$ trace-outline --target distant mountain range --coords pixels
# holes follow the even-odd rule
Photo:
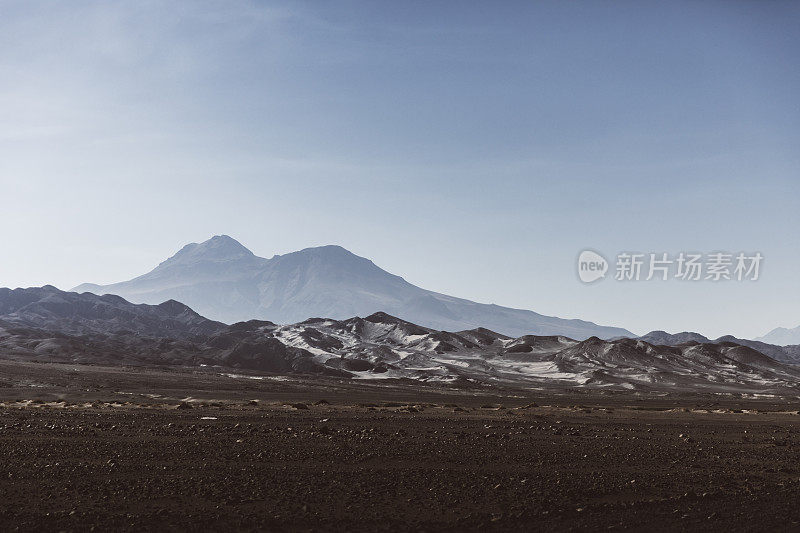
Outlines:
[[[637,338],[654,345],[676,346],[688,343],[734,343],[754,349],[778,361],[791,364],[800,364],[800,345],[793,345],[781,346],[754,340],[740,339],[730,335],[720,337],[712,341],[699,333],[687,332],[672,334],[662,331],[654,331]]]
[[[78,336],[130,334],[156,338],[191,339],[211,334],[225,327],[222,323],[211,321],[201,316],[185,305],[171,299],[154,306],[133,304],[116,295],[100,296],[61,291],[50,285],[25,289],[0,288],[0,322],[16,327],[37,328]]]
[[[231,237],[222,235],[200,243],[189,244],[148,273],[128,281],[107,285],[83,284],[71,290],[99,294],[115,294],[137,303],[157,304],[171,299],[183,302],[204,316],[227,323],[253,319],[261,319],[287,324],[316,316],[337,319],[368,315],[380,311],[435,329],[453,331],[483,327],[511,336],[530,335],[561,335],[580,340],[593,336],[602,338],[633,337],[633,333],[621,328],[603,326],[581,320],[571,320],[542,315],[531,311],[479,303],[422,289],[376,266],[372,261],[355,255],[339,246],[326,246],[311,248],[266,259],[257,256]]]
[[[780,327],[773,330],[761,337],[756,338],[755,340],[771,344],[779,345],[783,346],[788,345],[796,345],[800,344],[800,326],[791,329]]]
[[[637,338],[605,341],[595,337],[580,341],[561,336],[527,335],[515,338],[480,327],[451,333],[423,327],[381,312],[342,320],[314,318],[286,326],[255,320],[228,325],[204,318],[176,300],[156,305],[132,304],[117,296],[69,293],[47,286],[27,289],[0,289],[0,357],[5,359],[125,365],[175,365],[201,367],[224,374],[247,370],[276,374],[311,374],[353,379],[435,382],[475,388],[494,385],[546,388],[797,395],[800,390],[800,367],[783,364],[752,348],[732,342],[703,343],[690,339],[675,346],[655,345]],[[669,339],[659,333],[659,343]]]
[[[161,365],[196,366],[204,364],[235,368],[249,368],[278,373],[330,374],[343,375],[339,371],[316,365],[307,353],[260,334],[258,328],[271,323],[252,322],[245,326],[231,326],[204,318],[183,304],[172,300],[157,305],[133,304],[115,295],[80,294],[61,291],[51,286],[16,290],[0,289],[0,358],[88,364]]]

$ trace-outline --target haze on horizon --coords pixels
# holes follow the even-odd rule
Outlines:
[[[145,273],[188,243],[227,233],[264,258],[316,245],[337,244],[426,289],[474,300],[622,327],[641,334],[654,329],[756,338],[776,327],[800,325],[800,232],[800,70],[800,5],[791,2],[547,3],[462,4],[349,2],[317,5],[286,2],[56,2],[40,5],[14,0],[0,2],[0,190],[4,192],[0,287],[55,285],[64,290],[84,282],[113,283]],[[761,278],[753,283],[605,282],[584,286],[575,275],[575,258],[587,247],[611,257],[619,252],[760,251],[765,257]]]

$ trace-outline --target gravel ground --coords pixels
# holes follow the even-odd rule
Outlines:
[[[595,530],[599,529],[773,531],[800,529],[800,422],[796,403],[693,399],[689,401],[604,396],[575,398],[538,393],[536,400],[516,395],[487,397],[463,392],[380,388],[279,384],[248,391],[254,398],[192,382],[191,376],[179,374],[181,394],[130,392],[144,374],[133,371],[115,382],[112,371],[92,368],[65,385],[57,381],[75,369],[47,367],[19,371],[0,367],[6,387],[0,389],[0,531],[175,530],[346,531]],[[30,388],[27,398],[17,380],[32,373],[42,386]],[[86,392],[85,383],[98,380],[98,371],[107,379],[94,391]],[[147,379],[162,387],[170,383],[154,375]],[[177,397],[194,388],[202,398]]]

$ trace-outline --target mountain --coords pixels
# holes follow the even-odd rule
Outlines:
[[[38,288],[16,289],[0,289],[0,358],[56,362],[139,365],[169,365],[192,366],[210,364],[280,373],[345,375],[338,371],[315,364],[308,352],[286,345],[271,337],[262,335],[258,328],[275,325],[267,322],[248,324],[253,331],[243,336],[241,327],[231,326],[204,318],[182,303],[172,300],[157,305],[133,304],[118,296],[65,292],[51,286]]]
[[[705,343],[712,342],[708,338],[698,333],[692,332],[683,332],[675,334],[670,334],[664,331],[658,330],[656,331],[652,331],[642,336],[638,337],[638,339],[656,345],[666,345],[671,346],[689,342],[694,342]]]
[[[258,373],[285,375],[311,375],[385,382],[429,382],[464,387],[506,386],[543,389],[587,389],[709,393],[797,395],[800,390],[800,368],[780,363],[753,349],[731,342],[700,343],[692,341],[675,346],[661,346],[630,338],[606,341],[593,337],[580,341],[563,336],[526,335],[514,338],[482,328],[448,332],[421,326],[383,312],[341,320],[314,318],[287,325],[255,320],[227,325],[205,319],[178,301],[158,305],[132,304],[116,296],[68,293],[49,287],[0,291],[0,357],[7,359],[124,365],[178,365],[228,375],[247,370],[254,379],[266,379]]]
[[[690,332],[684,332],[672,334],[662,331],[652,331],[636,339],[656,345],[671,346],[676,346],[688,343],[733,343],[751,348],[780,362],[790,364],[800,364],[800,346],[796,345],[780,346],[758,341],[746,339],[740,339],[730,335],[720,337],[713,341],[698,333]]]
[[[757,338],[755,340],[771,344],[784,346],[789,345],[800,345],[800,325],[798,327],[791,329],[781,327],[774,329],[765,335]]]
[[[355,316],[367,316],[379,310],[436,329],[453,331],[483,327],[512,336],[528,334],[545,335],[563,335],[578,339],[594,336],[608,338],[634,335],[625,329],[599,325],[581,320],[570,320],[543,315],[530,311],[478,303],[422,289],[378,267],[370,260],[357,256],[341,247],[332,245],[306,249],[266,259],[258,257],[231,237],[222,234],[202,243],[189,244],[148,273],[128,281],[103,286],[86,284],[75,287],[74,291],[119,295],[133,302],[155,304],[170,299],[181,301],[205,316],[228,323],[253,319],[262,319],[280,323],[293,323],[311,316],[322,316],[340,319]]]
[[[205,316],[229,323],[258,317],[259,299],[258,276],[270,261],[258,257],[232,238],[225,236],[217,236],[203,243],[190,243],[151,271],[130,281],[104,286],[87,284],[71,289],[76,292],[90,292],[96,294],[117,294],[133,302],[155,304],[171,299],[184,302]]]
[[[90,293],[80,294],[62,291],[52,286],[22,289],[0,288],[0,318],[5,325],[20,328],[37,328],[71,335],[114,334],[134,334],[142,337],[188,339],[205,336],[225,328],[224,324],[206,319],[182,303],[172,300],[154,306],[133,304],[116,295],[98,296]]]

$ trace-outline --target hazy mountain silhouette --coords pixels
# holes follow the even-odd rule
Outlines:
[[[258,257],[230,236],[221,235],[200,243],[189,244],[150,272],[128,281],[109,285],[82,284],[72,290],[80,292],[117,294],[133,302],[155,304],[171,299],[183,302],[204,316],[229,323],[252,319],[264,319],[279,323],[294,323],[313,315],[341,319],[382,311],[431,328],[453,331],[483,327],[509,335],[564,335],[578,340],[594,336],[606,338],[634,335],[625,329],[598,325],[587,321],[561,319],[529,311],[479,303],[422,289],[378,267],[371,261],[334,245],[310,248],[266,259]]]
[[[761,337],[756,338],[755,340],[766,343],[784,346],[787,345],[796,345],[800,344],[800,326],[791,329],[780,327],[773,330]]]

